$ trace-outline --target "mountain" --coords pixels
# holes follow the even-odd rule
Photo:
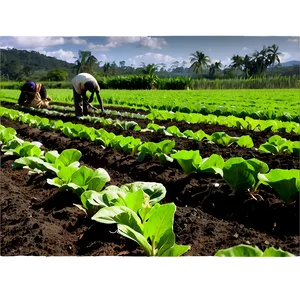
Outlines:
[[[300,64],[300,61],[294,60],[292,61],[290,61],[282,63],[281,64],[282,67],[287,67],[291,66],[298,65]]]
[[[38,78],[42,77],[46,75],[48,71],[55,69],[59,69],[68,73],[68,78],[72,78],[76,73],[75,68],[75,64],[69,63],[65,61],[50,57],[35,51],[31,51],[12,49],[0,49],[0,64],[1,76],[6,79],[13,80],[17,80],[27,78]]]

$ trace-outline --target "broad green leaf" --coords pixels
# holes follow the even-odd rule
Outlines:
[[[151,256],[152,254],[152,249],[150,244],[148,243],[146,238],[139,232],[130,227],[130,226],[118,224],[118,232],[122,235],[128,238],[133,240],[139,244],[145,253],[146,255]]]
[[[232,137],[228,135],[224,132],[216,132],[211,135],[211,140],[215,143],[225,146],[228,146],[234,142],[235,142],[240,138],[234,137]]]
[[[55,164],[56,165],[60,167],[64,166],[68,166],[72,163],[78,161],[79,161],[82,155],[80,151],[76,149],[67,149],[63,151],[62,151],[58,158],[56,159]]]
[[[219,250],[215,255],[215,256],[226,257],[260,257],[264,254],[263,253],[258,247],[254,247],[247,245],[239,245],[226,249]]]
[[[87,214],[91,216],[92,216],[101,208],[107,206],[107,202],[106,204],[103,200],[103,195],[101,195],[97,192],[90,190],[82,193],[81,196],[80,196],[83,208],[86,209]]]
[[[265,143],[261,145],[260,144],[259,150],[263,152],[270,153],[279,153],[279,148],[276,146],[267,142],[268,143]]]
[[[299,199],[300,183],[300,170],[293,169],[289,170],[277,169],[272,169],[269,173],[265,174],[258,173],[258,179],[264,184],[271,186],[276,192],[281,200],[288,204],[298,197]]]
[[[72,174],[71,181],[72,182],[82,187],[86,186],[92,177],[94,173],[95,172],[91,169],[85,166],[81,166],[79,169]]]
[[[257,181],[257,177],[258,173],[265,173],[269,171],[269,168],[267,164],[262,161],[259,160],[255,158],[250,159],[246,160],[247,164],[250,164],[251,168],[250,166],[249,170],[255,177]]]
[[[59,154],[57,150],[52,150],[54,151],[48,151],[45,155],[45,161],[49,163],[54,164],[56,160],[59,156]]]
[[[278,146],[286,142],[286,139],[285,139],[278,135],[273,135],[275,136],[270,137],[268,140],[269,143],[274,145],[277,146]]]
[[[153,205],[158,202],[162,200],[165,197],[166,193],[166,189],[163,184],[155,182],[146,182],[138,181],[132,183],[126,184],[121,186],[120,189],[121,190],[127,193],[130,192],[134,192],[140,190],[138,189],[142,189],[145,193],[149,195],[150,199],[149,201],[151,205]]]
[[[265,250],[262,256],[265,257],[293,257],[296,256],[286,251],[284,251],[280,249],[276,249],[273,247],[272,247],[265,249]]]
[[[28,156],[32,156],[36,157],[40,156],[41,152],[42,152],[40,148],[33,144],[28,144],[30,145],[26,145],[21,148],[19,154],[21,157]]]
[[[140,208],[141,208],[143,203],[144,203],[145,195],[142,189],[140,189],[134,192],[128,192],[125,198],[125,200],[126,206],[133,210],[136,214]]]
[[[178,257],[190,250],[191,247],[187,245],[180,245],[174,244],[173,247],[170,248],[165,250],[164,252],[160,254],[160,256],[167,257]]]
[[[99,168],[95,170],[90,179],[88,182],[88,189],[94,190],[98,192],[99,192],[102,190],[106,183],[110,181],[110,177],[106,170],[102,168]]]
[[[251,148],[255,145],[254,144],[252,138],[248,135],[244,135],[246,136],[241,136],[237,141],[237,143],[240,147]]]
[[[102,223],[108,224],[112,224],[116,223],[122,225],[126,225],[133,229],[134,230],[142,234],[141,223],[140,219],[136,213],[126,206],[112,206],[108,207],[104,207],[99,210],[92,218],[92,220]]]
[[[224,162],[223,158],[219,155],[215,154],[212,154],[210,157],[206,158],[205,158],[200,162],[200,166],[199,171],[202,172],[207,172],[211,173],[220,174],[223,178],[223,170]]]
[[[185,134],[182,133],[177,126],[174,125],[169,127],[166,130],[166,131],[175,136],[180,137],[185,137]]]
[[[78,170],[78,168],[70,166],[66,166],[68,167],[63,167],[59,170],[58,174],[57,174],[60,179],[65,183],[69,183],[71,180],[71,178],[74,172]]]
[[[176,153],[172,154],[171,153],[171,157],[176,160],[186,174],[191,174],[189,173],[195,172],[199,169],[199,165],[202,159],[198,150],[192,151],[194,150],[181,150]]]
[[[243,193],[247,191],[249,189],[253,189],[255,186],[256,182],[255,178],[252,173],[253,173],[253,167],[251,171],[250,167],[247,163],[243,158],[230,158],[224,163],[223,172],[223,177],[225,180],[231,187],[236,193]]]
[[[166,232],[173,228],[173,223],[176,207],[174,203],[168,203],[170,204],[165,204],[160,206],[156,211],[154,215],[153,213],[148,220],[144,225],[144,229],[143,232],[145,237],[150,239],[152,243],[154,246],[158,245],[160,239],[165,233]]]
[[[59,188],[64,184],[63,180],[59,179],[61,178],[56,177],[52,179],[49,179],[48,177],[47,182],[49,185],[53,185],[59,187]]]
[[[54,167],[50,164],[45,162],[41,159],[37,157],[23,157],[14,161],[13,166],[13,168],[18,168],[26,166],[33,170],[33,169],[37,169],[43,171],[47,171],[56,175],[58,175],[57,174],[59,170]]]

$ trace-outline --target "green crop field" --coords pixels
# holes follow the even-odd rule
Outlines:
[[[262,89],[260,90],[182,90],[178,91],[167,90],[102,90],[101,95],[104,100],[104,105],[118,105],[131,106],[136,108],[159,109],[171,111],[180,111],[190,113],[190,112],[206,114],[225,115],[225,116],[232,115],[239,117],[244,117],[247,115],[255,118],[266,119],[280,119],[284,121],[294,121],[299,122],[300,92],[298,89]],[[73,95],[71,89],[49,89],[48,92],[54,101],[61,102],[73,103]],[[0,94],[2,99],[18,100],[19,91],[17,90],[1,89]]]

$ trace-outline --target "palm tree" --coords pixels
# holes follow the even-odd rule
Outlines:
[[[103,70],[105,76],[106,74],[106,76],[110,74],[112,69],[111,64],[108,62],[103,65]]]
[[[221,69],[222,65],[221,61],[218,61],[216,62],[210,66],[209,71],[209,75],[213,78],[215,78],[216,72],[221,70],[220,67]]]
[[[280,52],[278,52],[279,46],[278,46],[275,44],[271,45],[273,46],[268,47],[268,58],[273,68],[275,64],[275,61],[277,61],[279,65],[280,64],[280,60],[279,55],[283,54]]]
[[[75,61],[76,65],[75,67],[76,69],[77,74],[82,72],[93,73],[97,67],[99,67],[100,62],[98,61],[96,57],[92,55],[90,51],[83,51],[79,50],[78,55],[79,56],[77,60]]]
[[[242,69],[243,61],[244,61],[244,57],[237,55],[233,55],[231,59],[233,61],[230,65],[230,67],[232,67],[236,69],[236,74],[238,77],[238,71]]]
[[[189,67],[197,73],[202,73],[204,69],[205,69],[209,66],[210,62],[210,60],[209,56],[207,56],[202,52],[196,51],[196,53],[192,54],[191,55],[190,62],[193,64]]]
[[[142,72],[148,77],[149,81],[149,84],[151,89],[155,88],[156,85],[158,80],[158,76],[155,74],[157,71],[157,65],[153,64],[144,65],[146,64],[142,63],[142,64],[143,69]]]
[[[154,64],[150,64],[146,65],[143,63],[142,62],[142,66],[143,70],[142,71],[144,74],[153,75],[157,72],[157,66]]]
[[[244,73],[245,73],[245,78],[247,79],[250,75],[251,70],[253,65],[251,57],[247,55],[244,56],[246,57],[244,57],[242,65]]]
[[[256,75],[263,75],[270,63],[268,55],[268,48],[265,46],[263,46],[263,48],[260,52],[256,50],[253,54],[254,59],[256,66]]]

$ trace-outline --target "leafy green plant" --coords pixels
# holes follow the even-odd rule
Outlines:
[[[231,186],[232,189],[235,194],[242,194],[248,192],[252,193],[256,191],[260,183],[258,177],[258,173],[265,173],[269,171],[268,165],[263,162],[253,158],[253,159],[244,160],[243,158],[230,158],[224,163],[223,172],[223,177],[227,183]]]
[[[46,173],[48,172],[54,175],[57,175],[60,169],[64,167],[69,167],[67,166],[78,168],[79,164],[79,160],[82,154],[79,150],[75,149],[66,149],[59,154],[56,150],[47,152],[44,158],[42,157],[39,158],[30,156],[26,157],[22,157],[14,161],[13,168],[18,168],[25,167],[29,169],[31,173]]]
[[[8,142],[7,145],[2,147],[2,151],[5,151],[4,155],[16,155],[22,157],[31,156],[38,157],[43,156],[44,152],[39,148],[43,145],[39,142],[20,142],[23,140],[17,139],[13,139]]]
[[[142,190],[149,197],[148,202],[151,207],[158,202],[164,198],[166,194],[166,190],[164,186],[160,183],[152,182],[144,182],[139,181],[123,185],[121,187],[113,186],[109,186],[103,190],[99,192],[89,190],[82,193],[81,198],[82,205],[75,205],[79,208],[85,211],[88,215],[92,216],[101,208],[107,206],[125,206],[128,204],[125,200],[127,194],[137,192],[135,191]]]
[[[47,179],[47,183],[51,185],[57,186],[61,190],[73,190],[79,197],[85,190],[92,190],[97,192],[101,191],[105,184],[110,181],[110,177],[106,170],[99,168],[95,170],[95,171],[85,166],[82,166],[79,168],[72,166],[68,166],[66,167],[62,167],[57,174],[58,177],[51,179]]]
[[[171,162],[173,161],[169,155],[169,154],[175,145],[175,141],[167,140],[165,140],[158,143],[150,142],[146,142],[140,145],[139,149],[138,147],[138,151],[139,151],[137,160],[140,162],[144,160],[148,155],[152,158],[156,158],[157,157],[161,163],[165,163],[167,161]]]
[[[248,245],[241,245],[243,244],[229,248],[220,250],[215,254],[215,256],[226,257],[293,257],[294,255],[288,252],[284,251],[280,249],[276,249],[272,247],[265,249],[265,251],[261,251],[257,246],[253,247]]]
[[[92,218],[93,220],[107,224],[112,224],[116,223],[118,228],[118,233],[137,242],[148,256],[179,256],[189,250],[190,246],[177,245],[175,242],[175,235],[173,231],[174,214],[175,214],[176,207],[173,203],[161,205],[157,202],[152,208],[149,204],[149,196],[145,194],[141,189],[127,194],[125,200],[126,206],[114,206],[101,208]]]
[[[300,184],[300,170],[293,169],[289,170],[276,169],[272,169],[269,173],[265,174],[261,172],[258,174],[258,178],[261,182],[261,183],[269,186],[273,188],[282,200],[287,204],[291,203],[294,199],[299,198]]]
[[[232,137],[228,135],[224,132],[216,132],[212,134],[210,140],[211,138],[211,141],[217,144],[219,144],[223,146],[229,146],[233,144],[233,143],[238,141],[239,138],[235,137]]]
[[[181,150],[173,154],[171,154],[171,157],[176,160],[186,174],[189,174],[193,172],[197,172],[198,168],[202,159],[200,155],[199,150]]]

